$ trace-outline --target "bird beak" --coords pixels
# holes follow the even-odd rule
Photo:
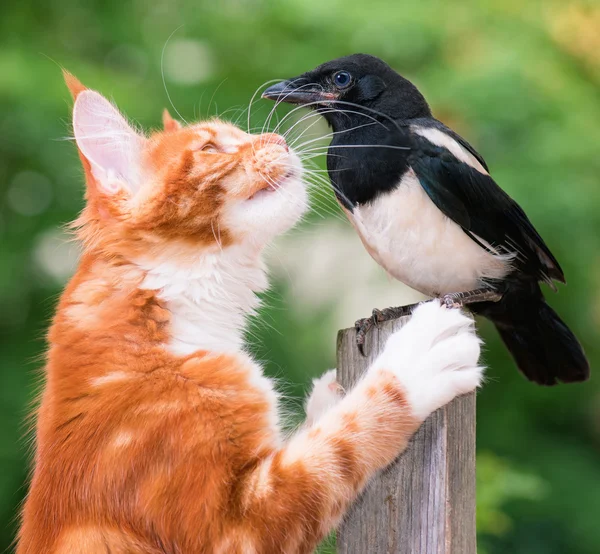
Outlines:
[[[330,102],[337,99],[338,95],[334,93],[327,92],[317,85],[312,83],[302,83],[302,79],[294,79],[281,82],[266,89],[262,94],[262,98],[270,99],[280,103],[284,102],[303,105]]]

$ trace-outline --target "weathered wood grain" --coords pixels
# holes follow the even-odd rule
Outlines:
[[[343,554],[476,554],[475,503],[475,393],[458,398],[430,416],[413,438],[406,451],[388,468],[372,480],[367,489],[351,509],[338,531],[337,538],[337,553]],[[403,321],[399,320],[384,324],[370,332],[365,345],[366,357],[361,356],[356,346],[354,328],[339,331],[337,349],[338,359],[337,372],[339,381],[347,390],[359,378],[381,350],[390,334],[401,326]]]

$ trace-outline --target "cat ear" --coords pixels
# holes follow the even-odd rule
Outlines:
[[[66,84],[74,100],[76,100],[79,94],[83,91],[87,89],[76,77],[66,70],[63,69],[62,73]]]
[[[169,132],[177,131],[183,127],[180,122],[172,118],[168,110],[165,108],[163,112],[162,118],[164,131]]]
[[[90,164],[90,169],[99,189],[106,194],[114,194],[124,189],[133,196],[141,187],[141,155],[146,139],[134,131],[117,109],[106,99],[97,92],[85,89],[79,90],[75,87],[77,91],[75,104],[73,110],[73,125],[75,138],[80,152]]]

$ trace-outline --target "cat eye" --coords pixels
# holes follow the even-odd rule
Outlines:
[[[336,87],[342,89],[347,87],[350,85],[352,78],[350,74],[346,71],[339,71],[333,75],[333,80]]]
[[[207,143],[199,150],[206,153],[218,153],[219,151],[214,144],[210,143]]]

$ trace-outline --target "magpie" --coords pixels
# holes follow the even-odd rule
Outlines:
[[[546,301],[539,284],[544,282],[556,291],[555,281],[565,283],[565,277],[559,264],[520,206],[495,183],[484,160],[467,141],[434,117],[426,100],[416,86],[378,58],[364,54],[355,54],[327,62],[308,72],[270,87],[264,91],[263,98],[305,106],[314,109],[324,117],[333,131],[327,155],[327,169],[336,197],[372,257],[392,276],[428,296],[442,298],[449,306],[462,305],[492,321],[519,368],[528,379],[541,385],[584,381],[589,378],[589,365],[579,341]],[[411,306],[372,311],[374,316],[357,322],[357,342],[362,351],[365,334],[372,325],[407,314]]]

